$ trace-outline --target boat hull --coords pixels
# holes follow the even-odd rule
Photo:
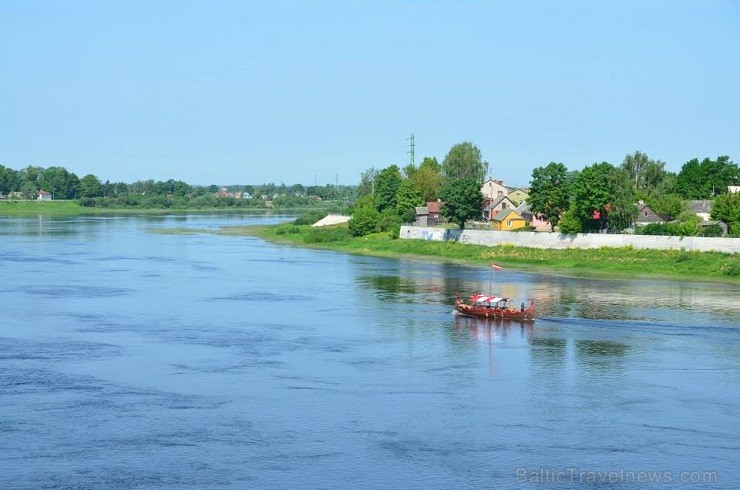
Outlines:
[[[535,316],[535,309],[533,301],[525,308],[521,309],[497,308],[479,305],[471,305],[457,299],[455,305],[455,310],[462,314],[474,317],[483,318],[511,320],[534,320]]]

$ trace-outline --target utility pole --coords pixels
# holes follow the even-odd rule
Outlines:
[[[410,158],[410,164],[413,168],[415,161],[415,137],[413,133],[412,133],[409,138],[410,144],[410,152],[409,150]]]

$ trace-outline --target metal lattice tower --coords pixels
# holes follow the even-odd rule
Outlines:
[[[410,143],[410,152],[409,150],[410,158],[410,165],[413,167],[415,163],[415,139],[414,134],[411,134],[409,139]]]

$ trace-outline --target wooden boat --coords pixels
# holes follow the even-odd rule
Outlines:
[[[470,296],[468,301],[461,300],[459,292],[456,297],[455,306],[456,311],[462,314],[475,317],[497,319],[527,321],[535,319],[535,309],[534,300],[530,300],[527,306],[523,303],[517,308],[511,305],[510,299],[502,297],[482,294],[477,293]]]

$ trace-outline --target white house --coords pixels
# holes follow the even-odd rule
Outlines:
[[[41,188],[38,192],[37,200],[40,201],[51,201],[53,196],[50,192],[45,191]]]
[[[503,180],[495,180],[491,178],[485,182],[484,182],[481,188],[481,192],[486,199],[494,200],[501,196],[505,196],[509,194],[509,189],[505,186]]]

